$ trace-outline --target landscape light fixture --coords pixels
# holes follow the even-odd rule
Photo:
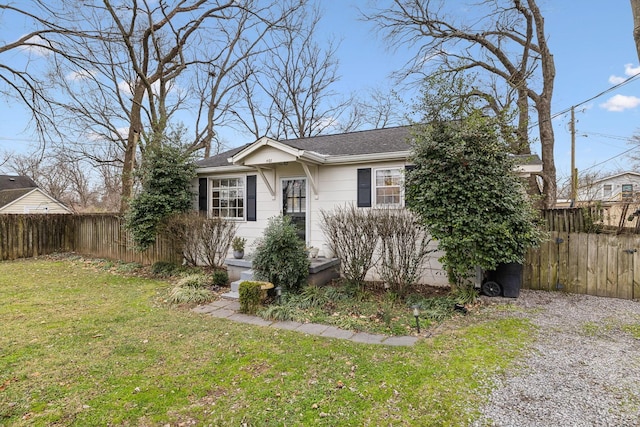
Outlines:
[[[277,286],[275,289],[276,292],[277,302],[279,305],[281,301],[282,292],[282,290],[281,286]]]
[[[419,310],[418,305],[413,305],[413,315],[415,318],[417,331],[419,335],[420,334],[420,330],[419,317],[420,313]]]

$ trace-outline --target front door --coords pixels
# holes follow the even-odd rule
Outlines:
[[[296,178],[292,179],[282,179],[282,189],[283,215],[286,215],[290,217],[293,224],[295,224],[298,230],[298,236],[304,241],[306,241],[306,205],[307,199],[306,182],[306,178]]]

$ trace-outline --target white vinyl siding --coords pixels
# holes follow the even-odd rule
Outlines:
[[[68,214],[72,212],[63,205],[50,197],[38,189],[37,189],[22,197],[0,208],[0,214]]]

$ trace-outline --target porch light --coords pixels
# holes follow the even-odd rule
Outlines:
[[[419,317],[420,314],[419,307],[418,305],[413,305],[413,315],[414,317],[416,322],[416,326],[418,334],[420,334],[420,330]]]

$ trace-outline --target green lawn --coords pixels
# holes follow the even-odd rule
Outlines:
[[[89,262],[65,260],[31,260],[0,263],[0,425],[138,425],[291,426],[466,425],[483,399],[483,379],[508,365],[529,342],[533,328],[524,320],[494,315],[489,309],[447,322],[438,329],[443,332],[408,348],[366,345],[221,320],[164,304],[171,283],[117,274],[96,268]]]

